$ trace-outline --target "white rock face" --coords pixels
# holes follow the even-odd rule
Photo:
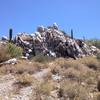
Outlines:
[[[61,76],[57,75],[52,75],[52,79],[55,81],[60,81],[61,80]]]
[[[5,64],[13,64],[13,65],[17,63],[17,59],[15,58],[9,60],[5,62],[3,63]]]

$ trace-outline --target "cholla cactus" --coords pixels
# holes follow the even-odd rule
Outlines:
[[[9,40],[11,43],[12,39],[12,34],[13,30],[11,29],[9,29]]]

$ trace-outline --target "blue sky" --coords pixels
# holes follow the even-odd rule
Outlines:
[[[27,32],[31,33],[36,31],[37,26],[42,25],[46,26],[51,25],[55,22],[58,23],[59,27],[63,30],[64,30],[68,33],[70,33],[71,27],[74,31],[74,36],[77,38],[81,38],[84,36],[87,38],[99,38],[100,40],[100,0],[0,0],[0,36],[4,35],[8,35],[8,32],[9,28],[13,28],[15,34],[18,32]]]

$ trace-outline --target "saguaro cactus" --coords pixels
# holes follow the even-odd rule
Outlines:
[[[12,40],[12,34],[13,30],[11,29],[9,29],[9,42],[13,41]]]
[[[71,37],[73,40],[73,29],[71,29]]]

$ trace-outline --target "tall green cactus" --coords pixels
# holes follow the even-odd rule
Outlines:
[[[13,33],[12,35],[13,30],[11,29],[9,29],[9,42],[13,41],[12,40],[12,37]]]
[[[73,40],[73,29],[71,29],[71,37]]]

